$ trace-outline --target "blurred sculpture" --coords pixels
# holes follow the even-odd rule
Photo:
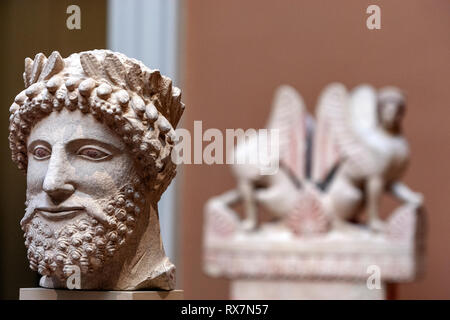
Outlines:
[[[246,161],[252,154],[266,152],[271,148],[264,149],[259,146],[256,137],[237,145],[235,155],[236,159],[233,163],[232,170],[238,182],[238,190],[244,202],[245,210],[245,218],[242,225],[244,229],[251,230],[257,227],[257,204],[260,204],[276,217],[281,218],[292,212],[299,190],[299,182],[305,180],[307,137],[307,126],[312,120],[305,112],[302,98],[292,87],[282,86],[277,90],[274,102],[274,107],[267,126],[268,130],[278,130],[279,141],[278,146],[279,150],[278,155],[281,169],[274,174],[262,176],[260,168],[264,163]]]
[[[41,52],[32,60],[26,57],[24,77],[26,89],[17,95],[11,108],[9,141],[13,160],[27,175],[27,189],[26,212],[21,222],[31,268],[42,275],[39,285],[49,288],[72,288],[67,279],[79,270],[78,289],[126,290],[151,289],[172,290],[175,284],[175,267],[165,255],[160,235],[157,203],[177,171],[170,157],[175,137],[175,128],[184,109],[180,90],[172,85],[172,81],[155,70],[150,70],[139,61],[107,50],[95,50],[72,54],[64,60],[56,50],[47,59]]]
[[[401,123],[405,110],[405,100],[403,95],[398,89],[391,87],[381,89],[378,93],[371,86],[362,86],[355,89],[350,96],[343,85],[334,84],[326,88],[320,99],[318,114],[318,127],[315,145],[313,180],[322,182],[325,193],[323,204],[327,214],[332,216],[335,227],[342,226],[342,221],[353,220],[362,210],[365,204],[369,220],[369,227],[375,231],[383,231],[383,224],[379,218],[379,205],[382,193],[387,189],[404,202],[419,206],[422,204],[422,196],[409,190],[406,186],[399,181],[405,171],[409,158],[408,144],[402,134]]]
[[[282,86],[276,92],[273,109],[267,128],[279,130],[279,155],[280,169],[274,175],[261,175],[258,169],[263,164],[243,162],[249,154],[266,150],[246,142],[236,146],[236,160],[232,168],[238,182],[238,188],[210,200],[206,206],[205,251],[205,268],[208,274],[228,276],[237,282],[232,291],[240,298],[251,298],[241,292],[253,291],[239,279],[259,277],[271,278],[295,277],[302,279],[367,279],[367,268],[372,265],[380,266],[384,282],[411,280],[419,273],[422,250],[422,196],[412,191],[400,181],[409,159],[408,145],[401,131],[401,122],[406,109],[404,96],[397,88],[389,87],[378,90],[366,85],[357,87],[350,94],[342,84],[330,84],[323,92],[319,100],[316,122],[308,115],[301,96],[292,87]],[[384,222],[379,218],[381,196],[387,190],[402,201],[402,205]],[[257,220],[261,211],[269,213],[273,221],[263,223]],[[243,220],[233,208],[240,201],[243,205]],[[249,252],[260,260],[249,262]],[[362,221],[367,212],[367,222]],[[257,269],[249,264],[259,264]],[[335,298],[325,295],[321,298]],[[367,297],[362,289],[362,297]],[[383,293],[376,297],[385,297]]]

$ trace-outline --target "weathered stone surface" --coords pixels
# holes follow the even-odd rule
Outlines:
[[[40,285],[47,288],[60,288],[102,290],[175,289],[175,267],[165,255],[161,239],[157,203],[176,172],[170,156],[174,141],[167,133],[176,127],[184,108],[178,88],[172,88],[172,81],[155,70],[151,70],[138,61],[108,50],[94,50],[73,54],[64,59],[55,51],[48,59],[41,53],[33,60],[27,58],[24,76],[26,89],[17,96],[11,109],[9,138],[13,161],[27,174],[27,189],[26,212],[21,222],[31,268],[42,275]],[[150,118],[144,111],[146,105],[157,105]],[[162,130],[158,123],[165,123]]]

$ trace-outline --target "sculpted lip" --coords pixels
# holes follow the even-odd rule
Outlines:
[[[67,218],[71,218],[79,213],[85,209],[82,207],[58,207],[54,208],[44,207],[40,207],[35,210],[40,214],[46,218],[56,220]]]

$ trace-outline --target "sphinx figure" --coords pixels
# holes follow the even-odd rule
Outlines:
[[[266,128],[279,131],[278,150],[279,170],[269,175],[261,174],[264,163],[246,162],[250,154],[267,152],[269,148],[255,147],[255,143],[242,142],[236,146],[232,171],[237,181],[237,188],[210,200],[205,207],[205,272],[213,276],[225,276],[233,279],[232,294],[235,298],[253,298],[248,292],[253,292],[259,299],[257,284],[247,282],[256,277],[270,280],[294,278],[304,284],[306,280],[329,279],[334,286],[345,286],[344,292],[360,292],[359,298],[372,297],[364,287],[349,289],[348,284],[356,279],[361,285],[367,277],[368,267],[375,265],[381,269],[383,283],[412,280],[421,272],[423,249],[423,196],[400,182],[409,161],[409,148],[401,129],[401,123],[406,110],[405,96],[398,88],[386,87],[378,90],[368,85],[362,85],[349,92],[342,84],[335,83],[326,87],[319,98],[316,119],[309,115],[300,94],[292,87],[282,86],[276,91],[273,109]],[[293,289],[302,298],[332,298],[346,297],[345,293],[333,290],[321,283],[321,291],[308,286]],[[386,191],[399,199],[401,204],[385,221],[380,218],[381,198]],[[261,211],[267,213],[272,219],[265,222],[259,219]],[[312,292],[325,292],[323,296],[302,295],[308,290]],[[234,208],[242,203],[242,215]],[[269,283],[268,292],[275,292]],[[384,298],[382,289],[377,297]],[[326,291],[335,294],[326,296]]]
[[[77,270],[79,274],[77,289],[98,290],[136,290],[143,289],[172,290],[175,286],[175,267],[165,255],[161,239],[157,203],[175,175],[177,167],[172,163],[170,155],[174,144],[176,127],[184,109],[180,90],[172,85],[172,81],[157,70],[151,70],[138,61],[108,50],[95,50],[72,54],[64,59],[56,50],[48,58],[40,52],[34,59],[26,58],[24,77],[25,89],[17,95],[10,109],[9,141],[13,160],[27,177],[26,210],[21,221],[30,268],[41,273],[40,286],[47,288],[73,288],[70,278]]]

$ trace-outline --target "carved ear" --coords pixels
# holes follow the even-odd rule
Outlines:
[[[39,81],[47,80],[64,69],[64,61],[58,51],[54,51],[49,57],[39,77]]]

